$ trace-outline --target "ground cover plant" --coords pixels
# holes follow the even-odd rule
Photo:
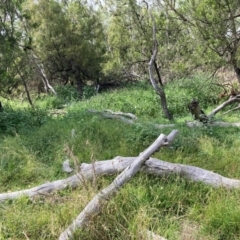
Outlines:
[[[59,100],[56,96],[46,97],[37,100],[38,107],[34,110],[11,104],[0,115],[0,192],[14,191],[31,187],[47,182],[67,177],[70,175],[62,171],[62,164],[64,160],[69,159],[74,171],[78,171],[78,165],[85,162],[91,163],[98,160],[111,159],[117,156],[136,156],[152,143],[160,133],[168,134],[172,128],[157,130],[148,122],[161,124],[169,122],[163,117],[158,100],[150,85],[141,83],[79,100],[73,96],[68,99],[64,97],[66,93],[62,90],[63,98]],[[223,188],[216,189],[206,185],[185,180],[179,176],[173,175],[169,177],[158,178],[139,172],[103,209],[100,214],[92,218],[87,226],[76,233],[75,239],[145,239],[144,228],[169,239],[240,239],[240,217],[239,190],[227,190]],[[213,171],[227,177],[240,179],[240,164],[238,156],[240,136],[239,128],[233,127],[218,127],[204,126],[196,128],[188,128],[184,121],[193,119],[186,109],[186,104],[194,96],[199,97],[204,106],[204,110],[208,111],[214,107],[218,97],[218,92],[209,100],[209,95],[213,92],[211,88],[194,87],[191,94],[187,85],[194,79],[184,79],[176,83],[170,83],[165,87],[171,111],[176,114],[175,121],[175,128],[179,130],[179,134],[170,148],[164,148],[153,157],[175,163],[182,163],[196,166]],[[31,199],[24,196],[18,199],[0,203],[0,239],[57,239],[62,231],[67,227],[98,191],[110,184],[115,176],[103,176],[86,183],[83,187],[75,189],[68,189]],[[106,119],[87,111],[87,109],[110,109],[115,111],[130,112],[138,116],[137,122],[142,124],[136,125],[129,125],[118,120]],[[239,112],[233,112],[222,117],[220,113],[215,117],[227,121],[239,121]],[[49,108],[63,107],[66,113],[53,116]],[[205,83],[206,78],[198,76],[194,80]],[[76,136],[72,137],[73,128]],[[176,90],[181,86],[181,91]]]

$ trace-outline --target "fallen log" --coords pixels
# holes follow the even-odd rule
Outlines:
[[[159,129],[171,127],[175,127],[175,124],[163,124],[145,123],[146,124],[137,122],[134,121],[138,118],[133,114],[131,113],[113,112],[112,110],[108,110],[100,111],[93,109],[88,109],[88,112],[93,113],[99,114],[101,116],[105,118],[112,119],[117,119],[125,123],[130,124],[134,124],[142,126],[147,124],[152,126],[157,129]],[[128,116],[129,118],[125,117]],[[129,119],[130,118],[132,119]]]
[[[105,118],[112,119],[117,119],[123,121],[124,123],[131,124],[135,124],[139,126],[142,126],[149,125],[157,129],[170,128],[172,128],[176,126],[175,124],[162,124],[146,123],[134,122],[136,121],[134,120],[138,118],[134,115],[132,115],[136,117],[131,117],[131,119],[124,117],[124,113],[119,112],[116,112],[116,113],[110,110],[102,111],[92,109],[87,110],[92,113],[96,113],[100,115]],[[186,122],[186,125],[191,128],[195,127],[208,126],[230,127],[232,126],[235,127],[240,127],[240,123],[236,122],[237,123],[231,123],[219,121],[210,121],[203,124],[202,122],[196,121],[189,121],[191,122]],[[129,114],[131,115],[131,113],[125,113],[126,114],[128,115]]]
[[[18,198],[24,196],[31,197],[29,198],[50,194],[51,192],[61,190],[67,188],[67,187],[74,188],[78,186],[84,185],[86,181],[91,181],[95,176],[110,175],[118,173],[122,171],[133,162],[136,157],[124,157],[118,156],[111,160],[100,161],[90,164],[82,163],[80,167],[80,172],[68,178],[46,183],[32,188],[13,192],[4,193],[0,194],[0,202],[4,201]],[[227,178],[211,171],[206,170],[198,167],[181,164],[170,163],[154,158],[149,158],[145,163],[141,170],[143,172],[161,177],[168,176],[172,174],[176,174],[191,181],[196,182],[201,182],[216,188],[220,187],[224,187],[230,189],[240,189],[240,180],[235,179]]]
[[[128,116],[129,118],[129,115],[127,115],[132,113],[124,113],[126,114],[122,113],[121,114],[118,112],[116,113],[110,110],[100,111],[92,109],[88,109],[89,112],[91,113],[95,113],[101,115],[103,117],[111,119],[118,119],[124,122],[125,123],[129,124],[133,124],[135,119],[137,118],[135,117],[130,117],[130,119],[125,116]],[[131,114],[134,116],[136,115]]]
[[[112,196],[116,194],[118,190],[134,176],[140,169],[145,162],[145,161],[149,159],[152,154],[159,150],[161,146],[167,145],[174,140],[178,132],[177,130],[173,130],[168,136],[161,134],[159,136],[149,147],[136,158],[133,161],[123,172],[119,174],[109,186],[99,192],[87,205],[83,210],[72,223],[60,234],[59,240],[63,240],[72,239],[76,231],[87,223],[91,217],[100,212],[102,207]]]
[[[213,122],[203,123],[195,121],[196,122],[186,122],[187,126],[191,128],[195,127],[208,126],[212,126],[227,127],[240,127],[240,123],[236,122],[238,123],[231,123],[219,121]]]
[[[210,119],[220,111],[227,106],[235,102],[240,102],[240,95],[235,95],[237,96],[231,97],[226,101],[221,104],[217,107],[209,114],[206,116]]]

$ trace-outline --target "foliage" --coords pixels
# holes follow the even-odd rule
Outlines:
[[[48,73],[53,80],[57,78],[62,82],[73,82],[79,84],[86,84],[86,81],[96,81],[101,71],[101,63],[103,62],[104,46],[101,40],[103,37],[101,24],[98,20],[96,15],[92,12],[82,3],[73,1],[64,3],[61,3],[53,0],[49,1],[42,0],[37,2],[27,1],[25,5],[25,10],[30,17],[27,21],[32,38],[37,40],[32,44],[40,57],[48,67]]]
[[[19,134],[23,134],[43,125],[47,120],[48,119],[46,111],[39,109],[19,109],[17,110],[7,106],[5,106],[3,112],[0,112],[0,133],[8,134],[12,135]]]
[[[165,0],[171,10],[173,10],[174,14],[182,23],[185,27],[186,38],[182,41],[186,43],[190,46],[186,49],[188,52],[190,47],[190,52],[189,60],[194,62],[195,66],[207,67],[211,69],[217,69],[223,66],[231,66],[235,71],[239,80],[239,21],[238,17],[239,11],[238,5],[239,3],[237,0],[227,1],[210,0],[200,1],[179,1],[176,5],[169,3],[172,1]]]

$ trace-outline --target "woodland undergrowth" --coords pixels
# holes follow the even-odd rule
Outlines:
[[[87,88],[83,99],[78,99],[75,94],[74,89],[59,87],[60,95],[56,96],[44,96],[34,100],[35,110],[30,109],[25,102],[21,103],[16,99],[7,102],[3,100],[4,112],[0,113],[0,192],[6,192],[29,188],[50,181],[68,177],[62,170],[62,164],[65,159],[69,159],[72,167],[77,171],[79,165],[84,162],[90,163],[98,160],[111,159],[117,156],[136,156],[152,143],[160,133],[168,134],[172,128],[157,130],[148,122],[161,124],[169,123],[162,114],[158,98],[149,84],[144,82],[128,85],[124,87],[95,95],[91,88]],[[240,239],[240,203],[238,190],[215,189],[200,183],[190,182],[177,176],[159,178],[139,173],[105,206],[100,214],[94,217],[84,229],[76,233],[76,239],[145,239],[143,230],[147,229],[170,240],[181,239],[232,239]],[[189,164],[210,170],[228,177],[240,179],[240,163],[238,153],[240,149],[240,130],[235,127],[214,127],[204,126],[197,128],[188,128],[184,122],[193,120],[186,107],[192,97],[198,98],[206,113],[220,103],[218,96],[220,90],[203,76],[196,76],[190,79],[183,79],[168,84],[165,88],[170,109],[174,115],[175,129],[179,129],[179,135],[169,148],[164,148],[153,156],[159,159],[175,163]],[[57,239],[61,233],[72,221],[99,190],[110,184],[115,176],[105,176],[88,183],[84,187],[77,189],[67,189],[31,200],[25,197],[12,201],[0,203],[0,239]],[[141,125],[128,125],[117,120],[104,119],[97,115],[90,114],[86,109],[95,109],[99,110],[110,109],[114,111],[130,112],[136,115]],[[234,122],[239,121],[240,116],[239,112],[233,112],[223,116],[219,113],[215,118],[225,121]],[[54,110],[62,108],[65,110],[52,114]],[[75,137],[70,134],[74,128]]]

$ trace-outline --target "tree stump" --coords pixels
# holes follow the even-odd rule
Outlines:
[[[189,110],[194,117],[194,119],[205,123],[209,121],[208,117],[206,115],[201,108],[199,103],[198,100],[194,99],[193,98],[190,104],[188,104],[188,106]]]

